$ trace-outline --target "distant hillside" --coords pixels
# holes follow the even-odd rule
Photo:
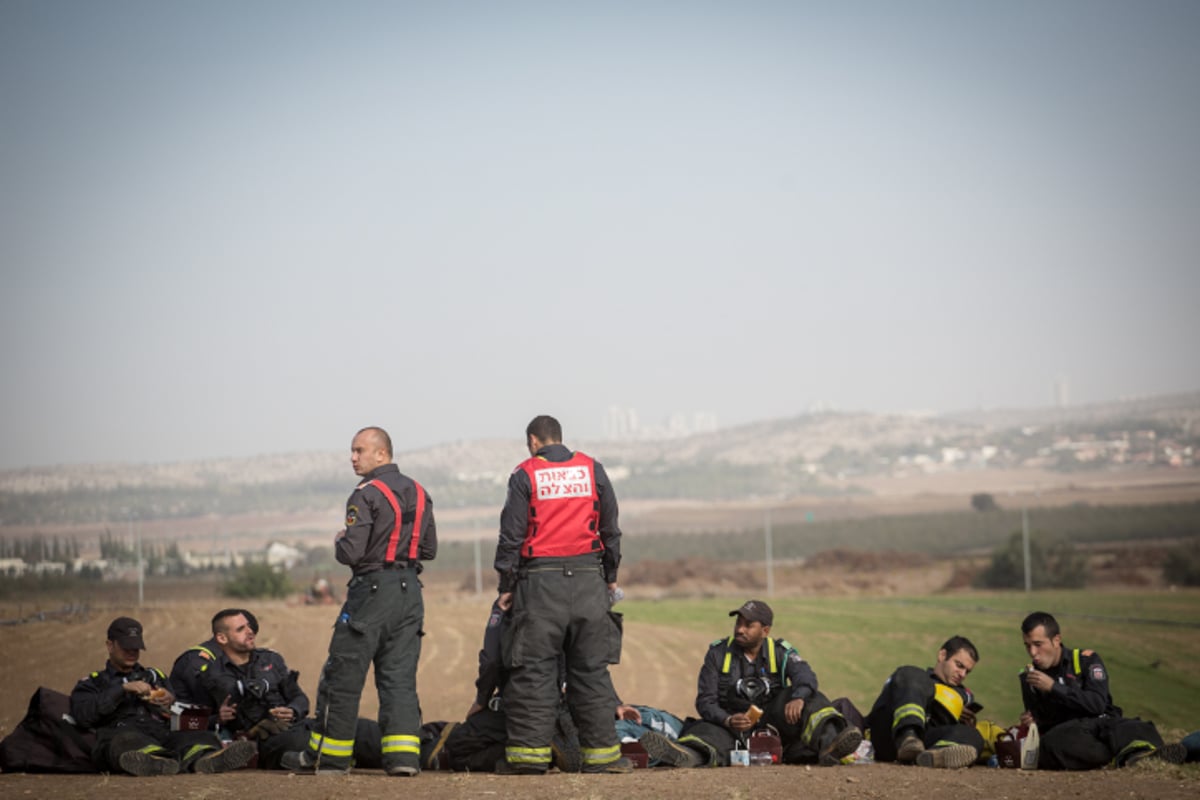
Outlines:
[[[569,440],[570,445],[597,455],[608,467],[635,469],[664,465],[699,464],[758,465],[817,461],[833,449],[868,450],[882,446],[900,446],[967,435],[980,430],[978,425],[932,418],[862,414],[822,413],[761,422],[676,439],[658,440]],[[309,452],[234,459],[158,464],[106,464],[72,465],[0,471],[0,492],[35,493],[78,489],[103,491],[121,488],[160,488],[201,489],[225,486],[263,486],[299,483],[314,485],[329,483],[342,492],[353,478],[347,454]],[[414,475],[435,474],[455,482],[505,481],[517,462],[527,454],[512,438],[450,442],[439,446],[398,453],[395,461]]]
[[[960,411],[945,415],[946,419],[985,427],[991,430],[1003,430],[1030,426],[1083,425],[1116,421],[1144,421],[1148,423],[1165,423],[1195,430],[1200,421],[1200,392],[1129,399],[1115,402],[1076,406],[1035,408],[1031,409],[995,409]]]
[[[1192,465],[1200,434],[1200,393],[1070,408],[963,412],[943,417],[824,412],[764,421],[674,439],[567,441],[602,460],[624,498],[730,500],[855,493],[855,476],[1022,466],[1064,470]],[[342,503],[353,478],[346,453],[302,453],[167,464],[96,464],[0,471],[0,524],[80,523],[124,519],[132,508],[140,518],[166,518],[335,508]],[[398,464],[428,486],[442,508],[495,504],[502,499],[507,477],[526,452],[513,438],[453,442],[396,455]]]

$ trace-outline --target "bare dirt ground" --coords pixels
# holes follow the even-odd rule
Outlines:
[[[747,800],[758,797],[806,797],[883,800],[927,800],[931,797],[985,797],[989,800],[1024,800],[1029,797],[1085,798],[1095,800],[1194,800],[1200,788],[1191,768],[1142,766],[1122,771],[1107,770],[1085,773],[1057,773],[977,768],[947,772],[892,765],[824,768],[796,766],[691,770],[652,769],[624,775],[589,775],[552,773],[539,777],[426,772],[412,779],[391,778],[378,771],[360,771],[342,776],[297,776],[276,772],[238,772],[212,776],[186,775],[143,779],[121,776],[0,775],[0,790],[6,798],[53,798],[57,800],[86,800],[100,796],[119,796],[124,800],[230,800],[285,795],[291,800],[336,800],[403,797],[413,800],[463,798],[521,798],[525,800],[664,798],[670,800],[697,798],[725,798]]]
[[[1200,766],[1143,765],[1129,770],[1082,774],[1027,773],[983,768],[948,772],[884,765],[826,768],[784,767],[706,770],[650,770],[614,776],[552,774],[541,778],[429,773],[401,783],[378,772],[362,771],[346,776],[304,776],[244,771],[226,775],[138,779],[122,776],[0,775],[0,795],[6,798],[53,798],[64,800],[119,793],[126,800],[246,798],[285,793],[293,800],[385,797],[400,792],[411,798],[521,797],[528,799],[659,797],[663,798],[789,796],[923,800],[938,792],[987,797],[991,800],[1049,795],[1107,800],[1131,798],[1195,798],[1200,792]],[[160,599],[137,612],[130,606],[92,607],[87,616],[0,628],[0,736],[10,731],[22,717],[29,697],[40,684],[68,692],[80,677],[103,664],[105,629],[112,616],[134,613],[146,626],[146,663],[168,670],[176,654],[205,638],[211,612],[221,601],[200,595]],[[478,648],[491,599],[458,593],[452,586],[434,583],[427,587],[427,623],[418,679],[425,719],[460,719],[471,702]],[[686,713],[694,699],[694,682],[672,677],[696,671],[677,654],[703,652],[708,635],[663,626],[635,623],[627,626],[622,665],[612,673],[621,697]],[[260,645],[278,649],[301,674],[301,683],[312,697],[337,607],[253,603],[262,626]],[[369,681],[360,713],[374,717],[378,699]]]
[[[220,605],[239,605],[231,599],[196,599],[192,602],[159,601],[139,611],[129,607],[91,608],[86,619],[57,620],[0,628],[0,648],[6,655],[0,666],[0,736],[8,732],[23,716],[28,699],[40,684],[67,692],[88,672],[104,665],[104,640],[108,621],[121,614],[133,614],[145,625],[147,647],[143,662],[169,672],[176,654],[208,638],[209,618]],[[430,584],[426,592],[426,623],[418,679],[425,720],[461,719],[472,702],[480,645],[491,601]],[[671,662],[672,653],[703,653],[711,638],[702,633],[650,625],[631,625],[625,636],[623,664],[631,666],[613,672],[618,691],[623,698],[673,709],[687,709],[693,704],[695,688],[691,681],[673,683],[668,676],[694,673],[694,664]],[[259,646],[277,649],[301,675],[301,684],[312,698],[326,654],[337,606],[308,606],[257,602],[250,604],[260,621]],[[374,717],[379,707],[371,678],[360,708],[363,716]]]

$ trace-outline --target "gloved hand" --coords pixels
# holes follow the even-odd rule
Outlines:
[[[265,718],[253,726],[247,731],[247,738],[256,741],[264,741],[274,735],[285,732],[290,728],[290,723],[284,721],[271,718]]]

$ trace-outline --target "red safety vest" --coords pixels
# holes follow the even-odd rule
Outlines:
[[[391,564],[396,561],[396,553],[401,536],[403,518],[401,506],[394,492],[381,479],[375,479],[365,484],[377,488],[388,502],[394,513],[395,522],[393,530],[389,538],[385,559],[385,564]],[[418,560],[420,535],[423,514],[425,509],[425,493],[422,487],[414,479],[413,483],[416,494],[416,507],[410,537],[410,544],[408,549],[407,560],[412,563]]]
[[[519,466],[530,479],[531,497],[527,520],[526,534],[520,552],[524,558],[576,556],[604,550],[598,531],[599,508],[594,459],[576,451],[568,461],[551,462],[541,457],[530,458]]]

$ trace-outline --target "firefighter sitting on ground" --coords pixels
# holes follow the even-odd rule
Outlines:
[[[975,724],[975,712],[981,708],[963,682],[979,660],[978,651],[969,640],[961,636],[953,636],[939,648],[935,665],[927,670],[912,665],[899,667],[888,679],[867,718],[876,761],[905,763],[928,767],[957,768],[970,766],[984,749],[985,743]]]
[[[729,752],[756,727],[769,725],[779,732],[784,763],[816,763],[827,767],[841,763],[841,759],[855,752],[862,739],[862,732],[844,717],[819,690],[813,670],[789,642],[770,637],[773,613],[768,604],[753,599],[729,614],[736,618],[733,636],[715,641],[709,648],[699,675],[696,707],[701,719],[688,719],[677,742],[651,731],[640,739],[650,756],[665,764],[679,767],[729,765]]]

